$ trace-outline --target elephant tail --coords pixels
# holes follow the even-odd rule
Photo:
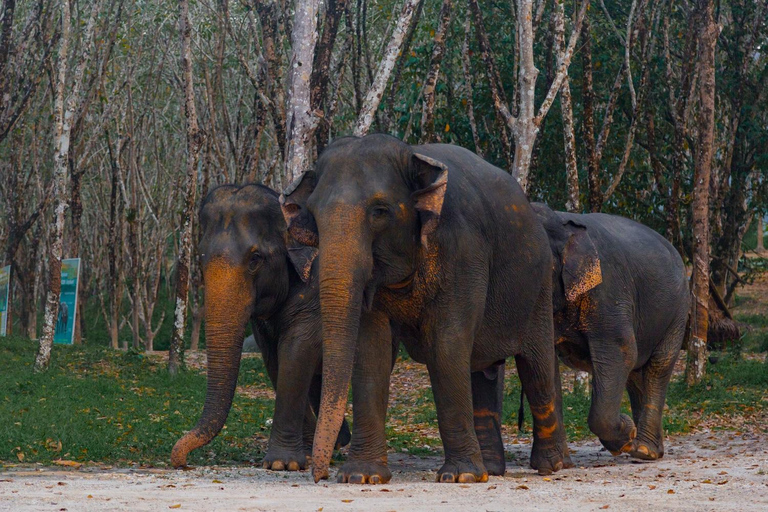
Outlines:
[[[521,386],[520,399],[518,413],[518,431],[522,431],[524,423],[524,399],[525,395],[524,390]]]

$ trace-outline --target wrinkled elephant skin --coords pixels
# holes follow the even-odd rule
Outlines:
[[[621,217],[603,214],[578,215],[553,211],[543,204],[533,204],[545,227],[554,257],[553,295],[556,345],[560,358],[569,366],[592,373],[592,396],[588,422],[590,429],[613,454],[627,453],[636,458],[653,460],[663,456],[662,414],[667,387],[683,341],[690,305],[687,278],[681,257],[670,243],[648,227]],[[632,418],[620,413],[620,407],[625,387],[630,397]]]
[[[281,201],[289,232],[308,241],[319,239],[320,302],[323,326],[323,375],[322,396],[313,452],[313,475],[316,480],[327,477],[333,444],[333,434],[342,421],[350,379],[353,388],[355,430],[348,460],[339,472],[339,481],[357,483],[382,481],[388,476],[384,424],[389,383],[384,344],[359,336],[361,311],[369,311],[386,319],[413,359],[428,365],[446,459],[436,478],[442,482],[484,482],[489,475],[483,456],[498,450],[495,435],[500,418],[498,379],[479,381],[473,397],[473,373],[496,368],[508,357],[513,355],[535,419],[531,465],[545,475],[568,465],[567,448],[557,405],[555,353],[553,342],[551,273],[552,257],[545,232],[515,179],[465,149],[449,145],[410,146],[388,135],[338,138],[321,154],[314,171],[306,173],[285,191]],[[482,449],[474,428],[483,433],[489,450]],[[306,235],[316,228],[316,236]]]
[[[250,321],[270,379],[276,390],[275,411],[268,451],[264,459],[264,467],[276,470],[296,470],[305,469],[315,427],[315,415],[311,407],[318,408],[320,396],[321,349],[319,305],[317,279],[310,270],[317,250],[286,242],[286,228],[276,192],[259,185],[225,185],[212,190],[202,204],[200,215],[202,236],[198,246],[204,279],[208,385],[203,413],[196,427],[177,442],[172,451],[173,467],[185,467],[189,452],[210,442],[221,430],[230,410],[236,385],[246,323]],[[334,444],[347,444],[351,436],[345,421],[334,435]]]

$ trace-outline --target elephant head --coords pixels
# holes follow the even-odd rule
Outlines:
[[[540,203],[532,203],[532,207],[542,222],[547,233],[553,255],[554,274],[553,278],[554,310],[558,311],[568,304],[574,303],[587,292],[602,283],[602,273],[600,260],[598,252],[589,234],[587,227],[573,218],[567,218]]]
[[[358,336],[360,317],[363,308],[371,308],[376,288],[405,282],[414,274],[420,247],[429,245],[429,236],[439,224],[449,171],[442,163],[414,151],[412,147],[392,137],[381,135],[371,135],[363,138],[349,137],[336,140],[320,156],[314,171],[306,173],[286,189],[281,201],[289,232],[293,238],[305,244],[319,246],[320,299],[323,330],[323,366],[322,395],[313,450],[313,475],[316,481],[327,476],[335,438],[343,418]]]
[[[212,190],[203,202],[200,212],[201,234],[199,253],[205,287],[205,315],[207,358],[207,390],[203,413],[196,426],[176,443],[172,451],[171,460],[174,467],[185,467],[188,453],[210,442],[221,431],[230,410],[238,376],[245,327],[250,317],[267,318],[287,299],[293,268],[301,279],[306,280],[316,252],[312,247],[286,245],[286,228],[276,192],[260,185],[225,185]]]

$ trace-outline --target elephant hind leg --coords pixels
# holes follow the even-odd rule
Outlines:
[[[474,424],[475,431],[480,447],[483,460],[489,475],[505,475],[506,465],[503,441],[501,435],[501,426],[504,380],[504,363],[503,361],[483,371],[473,372],[471,376],[472,382],[472,393]]]
[[[633,457],[645,460],[656,460],[664,456],[662,418],[667,388],[679,354],[679,349],[684,331],[684,324],[677,328],[673,329],[669,332],[661,345],[642,369],[642,376],[643,402],[639,413],[638,434],[629,453]],[[632,403],[634,416],[635,405]]]

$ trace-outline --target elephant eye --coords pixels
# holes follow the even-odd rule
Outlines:
[[[389,216],[390,212],[389,208],[385,206],[374,206],[371,211],[371,216],[375,219],[381,219]]]
[[[263,256],[257,251],[253,251],[251,254],[249,264],[249,272],[254,273],[258,269],[261,264],[263,260]]]

